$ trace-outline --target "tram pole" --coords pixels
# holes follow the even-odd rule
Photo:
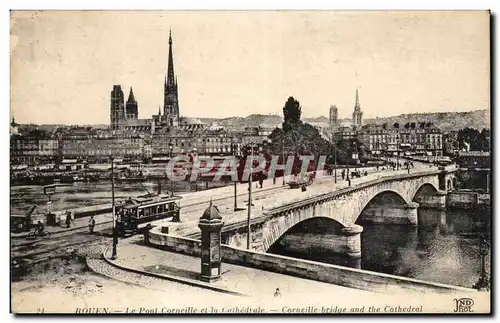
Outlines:
[[[334,183],[337,183],[337,168],[336,145],[335,136],[333,132],[332,133],[332,141],[334,149]]]
[[[118,240],[116,222],[116,215],[115,204],[114,183],[114,160],[112,156],[111,161],[111,173],[112,193],[112,206],[113,226],[113,244],[112,255],[111,259],[116,259],[117,255],[117,244]]]
[[[169,176],[170,186],[171,196],[174,196],[173,176],[173,174],[166,174]],[[173,145],[171,141],[169,144],[169,149],[170,153],[169,156],[170,158],[169,163],[173,162],[172,161],[173,154],[172,153],[173,149]]]
[[[248,191],[248,206],[247,227],[247,249],[250,249],[250,242],[251,230],[250,221],[251,215],[252,197],[251,192],[252,194],[252,183],[253,163],[253,143],[251,143],[251,155],[250,153],[251,159],[251,163],[249,163],[249,177],[248,184],[249,182]]]
[[[239,181],[234,181],[233,186],[234,184],[234,211],[236,211],[238,210],[237,205],[237,182]],[[233,158],[236,158],[236,145],[232,137],[231,147],[232,155]],[[232,170],[235,171],[237,176],[237,169]]]
[[[283,173],[283,178],[282,185],[285,186],[285,174],[286,166],[284,151],[284,136],[283,134],[282,143],[282,151]]]

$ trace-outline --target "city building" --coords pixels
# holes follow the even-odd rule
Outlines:
[[[426,137],[426,141],[425,148],[428,155],[437,156],[442,156],[442,151],[443,147],[442,140],[442,133],[440,129],[435,125],[433,123],[427,122],[423,128],[425,128]]]
[[[10,144],[10,157],[11,163],[16,164],[26,164],[30,165],[39,162],[40,158],[39,139],[32,138],[26,137],[12,137]]]
[[[245,128],[241,136],[242,138],[242,145],[246,145],[254,143],[255,144],[259,144],[265,141],[270,142],[269,136],[272,132],[272,129],[268,128],[264,128],[259,126],[260,127],[245,127]]]
[[[126,130],[106,131],[99,131],[94,129],[76,128],[62,135],[60,140],[61,148],[61,157],[64,159],[77,159],[84,160],[90,163],[98,163],[108,161],[110,157],[119,158],[126,158],[131,160],[144,158],[145,135],[139,133]]]
[[[380,155],[387,152],[388,148],[388,133],[387,124],[382,125],[374,124],[369,124],[362,126],[358,133],[358,140],[364,144],[366,150],[368,150],[373,155]]]
[[[357,134],[353,127],[348,125],[342,125],[338,127],[338,129],[334,132],[334,136],[336,140],[351,140],[356,138]]]
[[[457,161],[459,167],[464,168],[471,168],[490,169],[490,152],[474,151],[459,151]]]
[[[443,148],[442,139],[443,135],[440,129],[432,123],[428,122],[410,122],[403,124],[395,123],[391,126],[387,124],[377,125],[379,124],[369,124],[362,127],[356,134],[357,138],[365,145],[366,149],[374,155],[394,155],[398,154],[407,155],[413,155],[442,156]],[[342,136],[348,137],[346,133]]]
[[[435,126],[430,124],[424,123],[409,122],[399,127],[398,126],[399,138],[399,147],[403,154],[408,155],[425,155],[428,148],[426,144],[427,132],[431,126],[433,127]]]

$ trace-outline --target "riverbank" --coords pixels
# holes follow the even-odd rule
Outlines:
[[[491,206],[491,195],[488,193],[483,193],[471,190],[458,190],[456,191],[448,192],[447,199],[447,207],[451,209],[476,210],[481,209],[485,209],[489,210]]]

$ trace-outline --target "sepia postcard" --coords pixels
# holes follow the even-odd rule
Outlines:
[[[14,10],[10,12],[10,264],[11,314],[155,314],[159,315],[278,314],[491,314],[491,222],[490,11],[96,11]]]

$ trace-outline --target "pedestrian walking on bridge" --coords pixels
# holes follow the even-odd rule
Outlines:
[[[70,228],[71,226],[71,214],[72,213],[68,212],[66,214],[66,224],[67,228]]]
[[[89,225],[89,230],[90,234],[93,234],[95,225],[95,220],[93,215],[92,215],[89,220],[89,222],[88,227]]]

